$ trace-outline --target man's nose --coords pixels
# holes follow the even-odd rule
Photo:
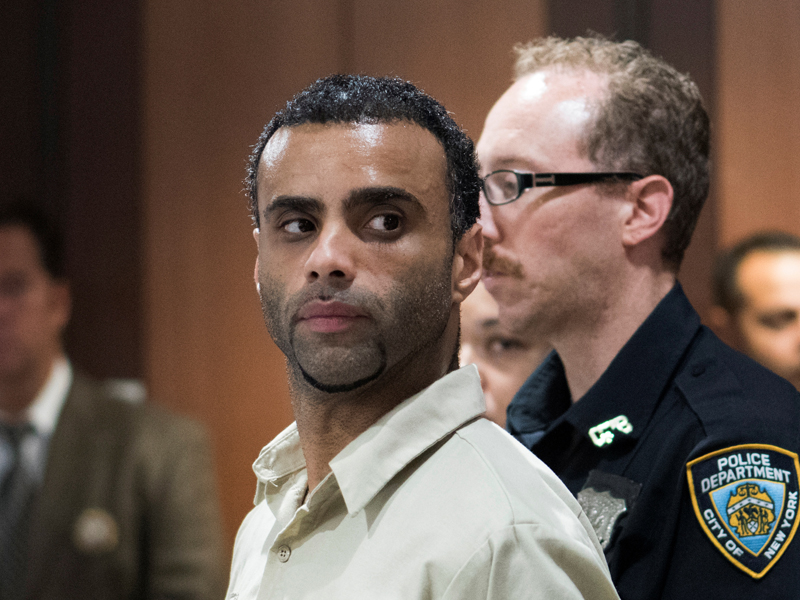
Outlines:
[[[322,229],[311,252],[306,261],[305,268],[306,279],[310,282],[324,280],[328,283],[349,283],[355,278],[355,264],[354,255],[358,238],[345,225],[331,225]]]

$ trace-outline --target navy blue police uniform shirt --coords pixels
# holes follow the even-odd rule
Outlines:
[[[704,326],[677,283],[630,339],[592,388],[573,405],[561,361],[554,351],[530,377],[509,405],[506,424],[510,432],[549,466],[577,496],[604,546],[612,577],[623,600],[713,598],[800,598],[800,541],[794,540],[797,526],[800,431],[800,394],[787,382],[726,345]]]

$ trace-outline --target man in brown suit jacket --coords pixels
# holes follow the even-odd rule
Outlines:
[[[16,207],[0,211],[0,498],[0,597],[35,600],[105,599],[220,598],[224,592],[226,561],[223,557],[216,486],[213,479],[207,438],[200,425],[147,404],[120,400],[101,385],[74,374],[62,351],[61,335],[70,315],[70,298],[61,267],[57,235],[42,214],[30,207]]]

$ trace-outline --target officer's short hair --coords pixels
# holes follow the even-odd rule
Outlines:
[[[708,193],[710,140],[709,119],[696,84],[686,75],[679,72],[634,41],[614,42],[598,36],[564,39],[552,36],[516,46],[517,59],[515,70],[518,79],[532,73],[548,69],[567,72],[587,70],[605,77],[607,84],[607,96],[596,109],[594,125],[586,131],[582,143],[585,154],[601,171],[632,171],[645,176],[657,173],[669,180],[674,190],[674,200],[665,225],[666,240],[662,253],[665,264],[677,272]]]
[[[738,270],[745,258],[754,252],[784,252],[789,251],[800,252],[800,237],[782,231],[767,231],[754,234],[742,240],[732,247],[718,255],[714,264],[712,280],[712,290],[714,304],[723,308],[730,314],[735,315],[743,308],[746,300],[738,284]]]

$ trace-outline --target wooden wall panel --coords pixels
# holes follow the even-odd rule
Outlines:
[[[696,0],[692,2],[681,0],[651,0],[647,13],[650,19],[647,37],[648,47],[658,56],[662,57],[679,71],[690,75],[699,88],[711,120],[712,136],[715,129],[716,115],[716,90],[714,85],[716,72],[715,55],[715,33],[714,12],[715,0]],[[717,216],[717,189],[713,167],[717,152],[712,143],[711,155],[712,167],[710,192],[702,211],[679,273],[679,278],[688,297],[701,317],[705,317],[712,303],[710,282],[714,255],[718,245]]]
[[[439,0],[435,2],[412,0],[405,2],[358,0],[355,4],[354,14],[353,71],[377,75],[397,75],[412,81],[443,103],[476,142],[480,135],[486,115],[493,104],[510,85],[513,71],[512,45],[544,34],[546,30],[546,10],[544,1],[511,0],[507,2],[472,0]]]
[[[226,528],[230,542],[245,513],[252,507],[255,480],[250,466],[261,447],[292,421],[282,357],[270,341],[263,325],[253,281],[255,250],[245,198],[241,191],[247,155],[266,121],[291,95],[316,77],[337,69],[336,4],[326,8],[310,0],[237,2],[153,0],[145,6],[144,120],[145,293],[147,300],[147,376],[154,398],[205,421],[213,434]]]
[[[141,377],[143,370],[141,267],[140,63],[140,6],[138,0],[121,0],[111,3],[102,0],[62,3],[49,0],[53,10],[58,6],[62,41],[52,59],[60,80],[53,94],[61,107],[48,126],[54,130],[45,137],[45,159],[56,164],[55,180],[47,181],[44,194],[55,204],[66,229],[66,258],[73,291],[73,312],[66,338],[68,353],[77,366],[97,377]]]
[[[13,0],[4,4],[3,17],[0,23],[0,79],[3,83],[3,92],[0,96],[0,112],[4,117],[0,122],[0,137],[4,144],[4,150],[0,155],[0,176],[2,183],[2,194],[0,202],[6,202],[19,195],[36,195],[41,193],[41,185],[37,177],[38,171],[44,167],[42,146],[43,130],[43,92],[40,80],[41,67],[39,33],[42,28],[42,3],[28,0]]]
[[[719,109],[717,123],[717,171],[721,241],[728,245],[757,230],[775,228],[800,235],[800,117],[798,111],[800,103],[800,4],[796,0],[725,0],[717,3],[719,76],[718,81]]]

